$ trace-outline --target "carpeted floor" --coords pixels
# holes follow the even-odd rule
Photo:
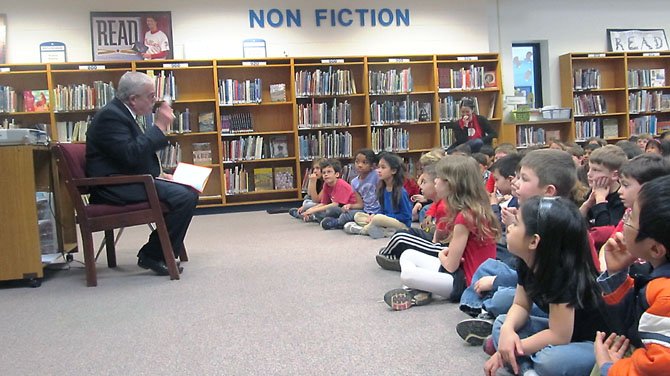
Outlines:
[[[126,229],[118,245],[118,268],[107,269],[103,253],[98,264],[98,287],[86,288],[83,266],[75,261],[57,271],[50,271],[42,286],[34,289],[13,283],[0,285],[0,367],[2,375],[158,375],[345,375],[479,375],[487,357],[480,348],[467,346],[455,333],[455,324],[466,317],[454,304],[438,302],[400,312],[392,312],[382,300],[383,294],[391,288],[399,287],[399,273],[379,269],[373,257],[388,240],[349,235],[339,230],[324,231],[316,224],[305,224],[284,214],[269,215],[263,211],[195,216],[186,241],[190,258],[180,281],[172,281],[136,267],[136,251],[145,241],[149,229],[143,226]]]

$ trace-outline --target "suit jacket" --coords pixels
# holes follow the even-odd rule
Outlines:
[[[86,174],[90,177],[101,177],[117,175],[126,175],[149,174],[155,177],[161,175],[160,166],[156,152],[168,144],[168,140],[161,130],[155,126],[149,126],[144,134],[126,106],[119,99],[114,98],[110,103],[96,113],[87,131],[86,140]],[[143,187],[139,184],[117,186],[100,187],[91,192],[91,202],[106,202],[120,204],[147,200]]]

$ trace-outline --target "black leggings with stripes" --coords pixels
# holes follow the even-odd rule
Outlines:
[[[403,252],[408,249],[413,249],[431,256],[437,257],[439,252],[447,246],[439,243],[434,243],[430,240],[416,234],[415,229],[411,229],[407,231],[398,231],[392,236],[387,246],[380,250],[379,253],[393,259],[399,259]]]

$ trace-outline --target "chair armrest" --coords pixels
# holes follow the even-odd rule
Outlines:
[[[106,185],[106,186],[113,185],[138,184],[143,184],[151,208],[157,211],[157,215],[161,213],[160,204],[157,193],[153,176],[148,174],[144,174],[142,175],[123,175],[100,177],[72,179],[72,183],[77,187],[81,186],[88,187]]]
[[[153,185],[153,176],[146,174],[141,175],[122,175],[103,177],[82,178],[78,179],[72,179],[72,183],[77,187],[82,186],[88,187],[104,185],[120,185],[138,183],[145,183],[151,182]]]

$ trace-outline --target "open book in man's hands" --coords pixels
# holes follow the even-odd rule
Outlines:
[[[212,168],[190,164],[188,163],[179,162],[174,172],[172,181],[181,184],[189,186],[202,193],[210,175],[212,170]]]

